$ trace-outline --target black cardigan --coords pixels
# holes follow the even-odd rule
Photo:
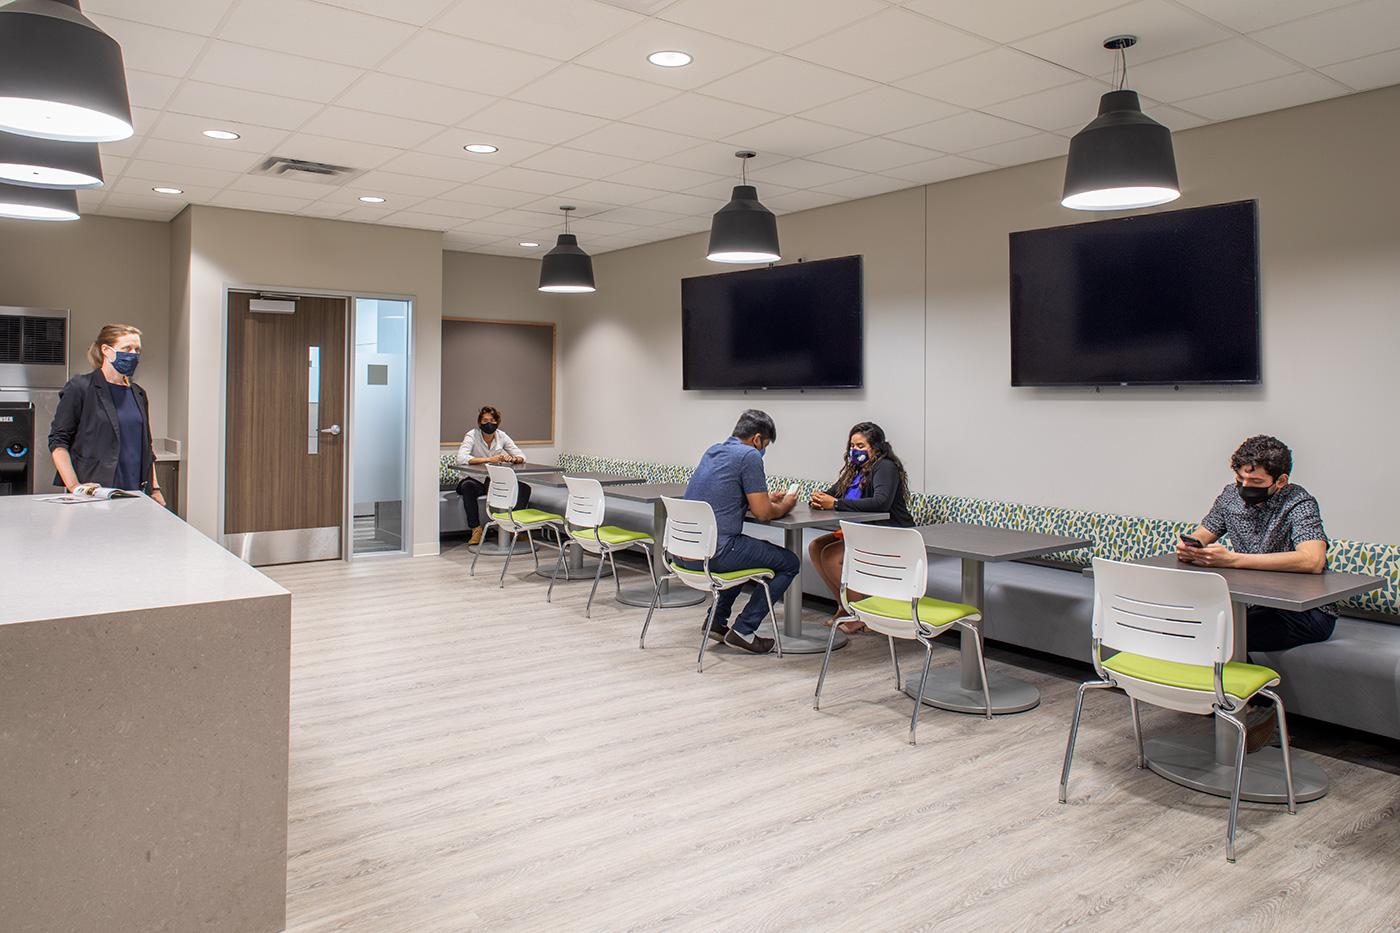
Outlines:
[[[118,420],[114,401],[100,369],[71,378],[61,392],[48,440],[49,450],[67,448],[79,483],[96,483],[109,487],[113,484],[120,451]],[[151,493],[155,458],[151,436],[146,392],[132,381],[129,387],[140,412],[145,429],[141,457],[141,491]],[[63,482],[56,472],[54,484],[61,486]]]
[[[899,471],[893,462],[887,459],[881,459],[874,464],[868,481],[861,482],[862,497],[853,499],[840,498],[846,491],[834,485],[827,490],[827,494],[836,498],[834,509],[840,511],[875,512],[889,512],[890,520],[873,523],[904,527],[912,527],[914,523],[907,507],[905,490],[901,488]]]

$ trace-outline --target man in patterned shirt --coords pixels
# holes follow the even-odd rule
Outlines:
[[[1177,545],[1177,558],[1202,566],[1313,573],[1321,573],[1326,567],[1328,541],[1316,500],[1303,488],[1288,481],[1293,462],[1289,448],[1273,436],[1258,435],[1245,440],[1230,458],[1237,482],[1225,487],[1193,535],[1203,546],[1198,548],[1182,542]],[[1251,605],[1247,611],[1247,651],[1277,651],[1325,640],[1332,634],[1337,613],[1335,604],[1300,612]],[[1276,717],[1272,706],[1250,726],[1247,749],[1252,752],[1262,747],[1272,732]],[[1228,533],[1231,548],[1217,542]]]

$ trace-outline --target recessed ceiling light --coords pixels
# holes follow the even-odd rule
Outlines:
[[[651,53],[648,57],[648,61],[657,66],[670,68],[681,67],[690,64],[693,60],[692,56],[684,52],[671,50],[664,50]]]
[[[519,246],[529,248],[534,248],[540,246],[539,242],[523,241],[519,243]]]
[[[382,197],[372,196],[361,196],[358,200],[368,203],[384,203],[386,199]]]
[[[203,135],[213,139],[226,141],[235,140],[240,138],[240,134],[224,130],[211,130],[203,130]]]
[[[173,195],[183,194],[183,190],[175,187],[169,187],[161,186],[159,187],[153,187],[153,191],[157,193]]]
[[[486,154],[498,152],[498,147],[487,144],[470,144],[463,147],[466,151],[478,154]]]

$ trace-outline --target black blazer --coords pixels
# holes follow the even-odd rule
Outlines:
[[[882,459],[873,465],[868,482],[862,482],[862,497],[855,499],[841,499],[846,490],[834,485],[827,490],[827,494],[836,497],[835,511],[890,512],[890,519],[873,523],[903,527],[913,527],[913,520],[905,502],[906,492],[901,486],[898,468],[889,459]]]
[[[115,405],[106,380],[100,369],[71,378],[61,392],[48,440],[49,451],[61,448],[68,450],[79,483],[95,482],[108,487],[113,485],[120,450],[119,431]],[[132,381],[130,387],[144,424],[141,460],[141,491],[149,493],[152,487],[154,457],[146,392]],[[62,486],[63,482],[56,472],[54,484]]]

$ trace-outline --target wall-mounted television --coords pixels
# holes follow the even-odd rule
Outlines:
[[[682,315],[683,389],[859,389],[863,383],[863,271],[861,255],[688,278],[681,281]]]
[[[1257,384],[1261,381],[1260,306],[1257,201],[1243,201],[1150,214],[1010,234],[1011,385],[1015,386],[1059,386]]]

